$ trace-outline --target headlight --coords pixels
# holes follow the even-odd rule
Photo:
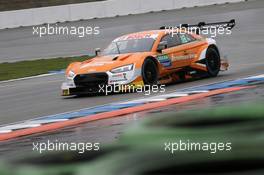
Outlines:
[[[114,73],[118,73],[130,71],[133,69],[134,65],[135,64],[131,64],[129,65],[128,65],[116,68],[111,70],[110,72]]]
[[[73,79],[75,75],[75,73],[74,72],[70,70],[67,76],[67,78]]]

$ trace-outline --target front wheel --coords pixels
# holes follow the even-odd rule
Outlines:
[[[148,58],[144,61],[144,62],[142,66],[142,75],[143,81],[145,85],[156,85],[158,81],[158,71],[157,67],[155,63],[152,59]]]
[[[218,74],[220,70],[221,64],[220,56],[219,55],[217,51],[215,50],[217,49],[212,48],[208,48],[206,55],[206,60],[205,58],[206,62],[207,72],[210,77],[216,77]]]

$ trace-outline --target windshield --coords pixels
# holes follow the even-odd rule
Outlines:
[[[144,52],[151,51],[153,45],[155,40],[152,38],[145,38],[143,39],[123,40],[121,41],[112,42],[103,52],[102,54],[105,55],[121,54],[126,53],[140,52]]]

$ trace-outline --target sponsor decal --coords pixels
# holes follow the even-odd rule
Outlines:
[[[121,74],[116,74],[112,75],[111,79],[109,81],[110,83],[114,83],[123,81],[127,81],[127,77],[126,73],[119,73]]]
[[[166,55],[158,55],[157,58],[160,63],[165,67],[169,67],[172,66],[171,60],[168,55],[164,54]]]
[[[181,55],[179,56],[172,54],[171,57],[171,61],[174,62],[174,61],[187,60],[194,59],[196,56],[196,54]]]
[[[136,34],[132,34],[124,36],[118,38],[113,41],[114,42],[129,40],[144,39],[150,38],[155,39],[157,39],[158,35],[159,34],[149,34],[151,33],[147,34],[142,34],[138,33]]]
[[[144,82],[142,80],[140,81],[134,81],[134,82],[129,84],[129,85],[137,87],[144,86]]]

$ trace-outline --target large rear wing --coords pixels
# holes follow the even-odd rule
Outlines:
[[[200,34],[201,31],[211,29],[217,29],[221,27],[222,28],[228,28],[230,30],[234,28],[236,24],[235,18],[231,20],[226,22],[219,22],[211,23],[199,22],[199,23],[194,25],[186,24],[182,24],[179,26],[174,27],[164,26],[160,27],[161,30],[168,29],[168,30],[183,29],[188,29],[188,31],[191,31],[197,33],[195,34]]]

